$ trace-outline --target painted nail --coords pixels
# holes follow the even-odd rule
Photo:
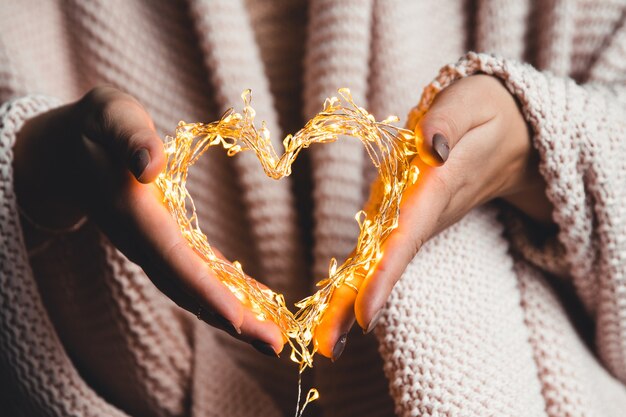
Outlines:
[[[251,344],[254,348],[265,355],[278,358],[279,356],[275,351],[273,347],[269,344],[260,340],[255,340],[251,342]]]
[[[232,323],[227,319],[221,315],[217,313],[203,309],[198,312],[198,318],[231,334],[241,334],[241,330]]]
[[[445,162],[448,158],[450,149],[449,148],[449,144],[447,139],[442,134],[438,133],[433,136],[432,146],[435,154],[439,159],[441,163]]]
[[[339,339],[336,343],[334,347],[332,352],[332,356],[331,360],[334,362],[340,357],[343,352],[344,351],[347,339],[347,333],[345,333],[341,335]]]
[[[377,325],[379,321],[382,314],[382,310],[379,310],[379,311],[375,313],[367,328],[364,332],[366,334],[370,333]]]
[[[150,161],[150,156],[148,151],[146,148],[142,148],[136,151],[135,151],[131,158],[130,163],[130,169],[134,176],[138,179],[140,178]]]
[[[220,314],[214,313],[214,318],[217,322],[218,324],[221,328],[229,333],[232,333],[241,334],[241,330],[238,328],[231,322]]]

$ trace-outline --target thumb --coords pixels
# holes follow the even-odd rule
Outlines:
[[[450,201],[450,195],[440,170],[427,166],[418,158],[414,158],[411,164],[416,164],[420,170],[418,182],[406,190],[401,203],[397,228],[393,230],[382,245],[382,256],[360,286],[355,305],[355,315],[359,324],[367,333],[374,328],[382,310],[393,288],[421,247],[438,229],[440,216]]]
[[[165,164],[165,156],[162,142],[155,130],[152,120],[146,111],[135,98],[112,87],[97,87],[87,94],[79,103],[84,119],[83,136],[105,148],[111,156],[114,164],[125,166],[137,180],[143,183],[151,183],[162,170]]]
[[[485,89],[477,88],[476,84],[481,84],[486,81],[480,75],[471,77],[456,82],[438,94],[428,111],[418,120],[414,128],[420,158],[430,166],[439,166],[445,163],[454,147],[469,130],[486,122],[492,117],[491,105],[487,103],[478,106],[474,103],[480,103],[485,101],[477,96]]]

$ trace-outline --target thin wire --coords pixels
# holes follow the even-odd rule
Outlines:
[[[336,288],[344,284],[358,290],[358,285],[381,257],[381,246],[391,231],[397,227],[400,202],[407,185],[416,181],[419,171],[409,162],[417,153],[415,138],[413,132],[392,125],[399,120],[393,116],[379,122],[368,112],[355,104],[348,89],[338,89],[341,99],[334,97],[326,99],[322,110],[294,135],[287,135],[283,141],[284,152],[278,156],[270,140],[270,133],[264,122],[259,130],[254,125],[255,112],[251,105],[250,89],[241,94],[244,104],[243,115],[230,108],[218,121],[206,124],[180,122],[173,137],[168,137],[164,147],[167,159],[166,169],[157,177],[156,184],[163,194],[163,201],[178,224],[183,235],[221,281],[262,320],[271,320],[279,326],[291,349],[291,359],[300,365],[299,373],[312,366],[317,347],[312,341],[316,330]],[[245,151],[255,152],[267,176],[277,180],[291,174],[291,167],[300,151],[315,143],[332,143],[342,136],[350,136],[360,139],[379,175],[366,211],[359,211],[355,217],[360,229],[355,252],[339,267],[335,259],[331,259],[328,277],[317,283],[318,291],[295,304],[298,309],[294,314],[286,307],[283,295],[261,286],[254,280],[246,276],[239,262],[230,263],[217,256],[200,228],[195,206],[186,186],[188,170],[209,147],[222,146],[230,157]],[[319,395],[313,388],[308,394],[301,411]]]

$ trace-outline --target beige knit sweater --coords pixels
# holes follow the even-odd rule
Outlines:
[[[178,121],[212,121],[227,107],[240,105],[240,92],[251,87],[260,119],[266,120],[277,142],[320,108],[323,99],[340,87],[350,87],[357,102],[381,118],[393,113],[404,117],[418,102],[427,107],[436,93],[458,78],[481,72],[498,76],[517,99],[532,130],[559,235],[538,242],[523,217],[503,206],[482,206],[424,245],[394,290],[374,337],[351,333],[346,351],[335,365],[320,357],[304,384],[319,387],[322,397],[308,415],[341,416],[626,416],[626,3],[622,0],[477,0],[324,0],[298,1],[190,0],[173,2],[146,0],[53,1],[23,0],[0,3],[0,234],[0,416],[289,416],[294,411],[297,369],[287,358],[272,360],[183,313],[154,288],[145,275],[107,242],[92,224],[54,240],[44,251],[29,254],[25,247],[12,184],[12,146],[23,121],[62,103],[75,99],[97,83],[110,82],[137,97],[148,109],[162,134],[171,133]],[[248,271],[294,300],[306,294],[327,269],[329,257],[349,254],[358,231],[353,215],[361,207],[372,171],[358,142],[346,141],[310,149],[295,178],[277,182],[266,179],[252,154],[229,159],[219,152],[210,153],[192,171],[192,192],[199,208],[202,228],[226,255],[241,260]]]

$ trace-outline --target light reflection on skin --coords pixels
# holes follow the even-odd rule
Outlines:
[[[250,105],[251,99],[250,90],[242,94],[245,106],[242,114],[229,110],[217,121],[209,124],[180,122],[173,138],[169,137],[165,144],[166,168],[157,178],[156,184],[163,194],[163,200],[188,242],[205,261],[219,279],[233,292],[235,296],[251,309],[259,320],[272,320],[278,325],[291,348],[291,359],[300,365],[300,377],[304,369],[313,365],[313,357],[317,349],[312,341],[316,328],[328,306],[334,290],[344,284],[357,289],[369,270],[382,256],[381,247],[386,238],[397,225],[400,202],[405,188],[417,180],[420,171],[409,162],[417,154],[416,141],[413,132],[393,126],[398,120],[395,116],[379,122],[364,109],[355,104],[348,89],[339,89],[341,99],[334,97],[325,100],[323,110],[314,117],[296,134],[286,136],[283,142],[284,152],[279,158],[270,140],[270,133],[263,122],[261,129],[254,128],[255,111]],[[319,290],[314,294],[296,303],[297,312],[293,313],[286,307],[284,297],[247,276],[239,262],[229,262],[216,255],[199,225],[193,201],[186,187],[188,169],[210,146],[222,146],[230,157],[244,151],[254,151],[267,176],[277,180],[291,174],[291,167],[300,151],[315,143],[332,143],[341,136],[351,136],[360,139],[379,174],[365,209],[354,215],[360,229],[355,251],[340,266],[334,258],[330,261],[328,278],[317,283]],[[319,394],[314,388],[309,391],[300,409],[300,386],[296,416],[300,416],[308,403],[318,398]]]

